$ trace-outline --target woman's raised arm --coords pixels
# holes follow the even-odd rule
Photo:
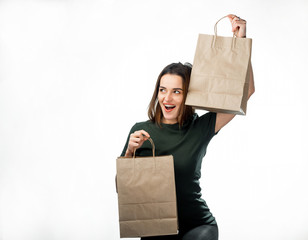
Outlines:
[[[246,37],[246,21],[234,15],[230,14],[228,17],[232,25],[232,32],[237,31],[237,35],[236,36],[240,38]],[[234,114],[221,113],[217,113],[215,129],[215,133],[216,133],[223,127],[231,121],[235,116]],[[249,64],[249,81],[248,100],[255,91],[255,89],[254,80],[252,67],[250,62]]]

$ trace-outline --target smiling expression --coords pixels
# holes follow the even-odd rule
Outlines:
[[[164,75],[163,75],[160,81],[159,91],[158,96],[158,101],[162,110],[163,116],[162,122],[168,124],[174,124],[178,122],[178,118],[183,100],[183,82],[182,77],[174,74],[166,74]]]

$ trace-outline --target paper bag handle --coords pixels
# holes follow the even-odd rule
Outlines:
[[[229,16],[227,15],[223,17],[218,20],[214,26],[214,31],[215,33],[212,44],[212,47],[215,47],[216,46],[217,30],[217,26],[218,22],[227,17]],[[233,32],[232,47],[233,50],[235,47],[235,43],[236,33],[238,30],[234,32]]]
[[[229,16],[227,15],[223,17],[218,20],[214,26],[214,31],[216,37],[217,35],[217,26],[218,22],[219,22],[223,19]],[[236,34],[235,34],[238,30],[237,31],[233,33],[233,37],[236,37]]]
[[[152,146],[153,159],[155,156],[155,146],[153,140],[150,138],[146,139],[149,140]],[[134,149],[133,158],[135,158],[135,155],[136,149]]]

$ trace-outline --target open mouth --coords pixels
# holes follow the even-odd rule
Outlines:
[[[167,112],[171,112],[176,106],[174,105],[164,105]]]

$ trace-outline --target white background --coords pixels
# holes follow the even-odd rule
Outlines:
[[[254,69],[256,92],[249,101],[247,117],[238,116],[211,141],[203,164],[202,181],[203,195],[218,222],[221,240],[308,240],[308,234],[308,151],[308,113],[307,79],[308,73],[308,4],[306,0],[283,1],[255,0],[214,1],[162,0],[40,0],[0,0],[0,240],[43,240],[119,239],[117,196],[115,190],[115,159],[120,155],[130,129],[135,122],[147,120],[147,109],[157,76],[164,66],[172,62],[193,62],[194,54],[198,33],[212,34],[215,21],[228,13],[233,13],[247,20],[247,36],[253,39],[252,61]],[[223,20],[218,27],[218,35],[232,36],[229,20]]]

